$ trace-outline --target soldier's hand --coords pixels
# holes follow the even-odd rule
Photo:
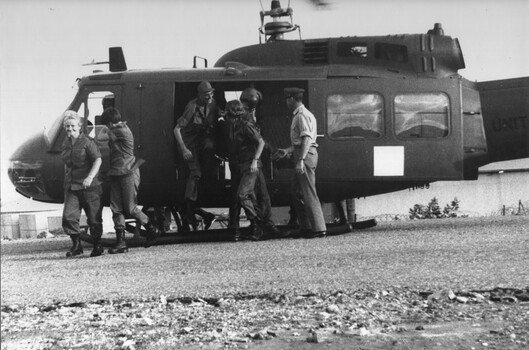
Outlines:
[[[83,188],[85,189],[89,187],[90,187],[91,184],[93,180],[93,178],[89,176],[85,178],[83,182]]]
[[[285,157],[288,153],[286,149],[277,149],[272,156],[272,160],[276,161]]]
[[[304,161],[300,159],[296,164],[296,172],[299,174],[303,174],[305,170],[304,169]]]
[[[258,161],[255,159],[254,159],[251,164],[250,171],[253,173],[258,171]]]
[[[193,155],[192,156],[192,152],[189,149],[185,148],[182,153],[183,157],[186,161],[191,159]]]

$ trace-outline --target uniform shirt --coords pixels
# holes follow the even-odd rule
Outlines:
[[[66,138],[63,144],[61,157],[65,165],[65,171],[64,186],[65,190],[80,190],[84,189],[83,182],[89,174],[90,171],[94,162],[97,158],[101,158],[101,154],[94,140],[81,133],[72,145],[72,138]],[[90,187],[98,186],[101,183],[97,174],[92,181]]]
[[[110,168],[107,175],[116,176],[130,174],[135,161],[134,150],[134,143],[133,134],[126,124],[126,122],[120,122],[109,129]]]
[[[300,146],[302,143],[302,137],[306,136],[310,137],[311,141],[311,146],[317,147],[316,141],[317,135],[317,127],[316,120],[313,114],[303,105],[302,105],[294,110],[292,122],[290,132],[291,144],[294,146]]]
[[[242,163],[253,160],[260,140],[262,138],[255,124],[243,119],[238,119],[236,120],[227,122],[228,136],[228,151],[230,160],[236,160],[240,163]]]
[[[213,129],[217,121],[218,109],[216,102],[213,100],[206,106],[207,108],[206,113],[204,113],[205,106],[201,106],[197,104],[197,97],[187,104],[183,114],[177,121],[177,127],[181,127],[181,132],[182,138],[186,147],[189,147],[204,140],[209,135],[213,133]]]

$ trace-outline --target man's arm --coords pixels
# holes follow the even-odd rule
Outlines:
[[[87,177],[84,179],[83,184],[84,187],[87,188],[91,185],[92,181],[99,171],[102,161],[101,157],[97,157],[99,158],[96,158],[92,165],[91,169]]]
[[[283,149],[277,149],[272,156],[272,159],[275,161],[279,160],[285,157],[290,156],[293,152],[293,146],[290,146],[290,147]]]
[[[296,162],[296,171],[300,174],[304,173],[304,161],[308,153],[310,147],[311,139],[309,136],[302,136],[302,140],[301,147],[300,157]]]
[[[258,169],[258,161],[261,155],[265,145],[265,143],[261,136],[258,139],[258,146],[250,167],[251,172],[256,172]]]
[[[187,160],[191,159],[193,155],[192,155],[191,151],[187,148],[183,140],[181,133],[181,127],[177,125],[174,129],[174,134],[178,144],[181,150],[183,158]]]

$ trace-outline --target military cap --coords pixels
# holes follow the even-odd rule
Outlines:
[[[199,95],[206,93],[214,92],[215,91],[212,87],[210,83],[207,81],[203,81],[201,82],[200,82],[197,88],[197,91]]]
[[[285,88],[284,91],[284,96],[286,97],[290,97],[295,96],[299,94],[303,94],[305,90],[300,88],[292,87],[290,88]]]

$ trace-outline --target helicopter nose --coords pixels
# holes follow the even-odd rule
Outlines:
[[[62,202],[62,185],[61,173],[57,166],[59,159],[60,153],[48,152],[48,147],[42,132],[30,138],[19,147],[13,154],[10,159],[10,165],[8,169],[8,176],[15,187],[17,192],[28,198],[43,202],[58,203]]]

